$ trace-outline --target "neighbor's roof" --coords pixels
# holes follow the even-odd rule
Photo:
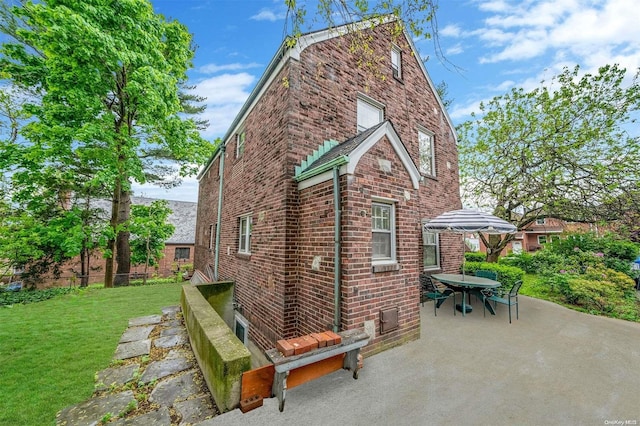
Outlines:
[[[222,146],[230,142],[250,112],[272,82],[289,58],[299,60],[301,53],[307,48],[317,43],[345,35],[350,31],[367,29],[379,24],[390,22],[397,18],[389,17],[387,21],[368,20],[352,23],[308,33],[301,36],[294,47],[288,47],[286,38],[281,44],[251,93],[234,119],[222,140],[196,178],[199,180],[206,174],[214,160],[219,156]],[[455,138],[457,138],[455,128],[439,95],[422,61],[417,61],[425,77]],[[403,29],[407,41],[415,57],[420,58],[411,36]]]
[[[168,202],[168,207],[172,212],[169,216],[168,220],[175,228],[173,235],[164,243],[168,244],[179,244],[190,245],[195,244],[195,232],[196,226],[197,202],[190,202],[170,200],[163,200]],[[107,218],[111,211],[111,200],[95,200],[95,207],[102,209]],[[160,199],[141,197],[131,197],[131,203],[137,205],[149,205],[154,201],[159,201]]]

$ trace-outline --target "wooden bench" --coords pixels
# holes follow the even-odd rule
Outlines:
[[[342,368],[352,371],[354,380],[358,378],[358,356],[361,348],[368,344],[369,336],[361,330],[348,330],[338,333],[342,339],[341,343],[335,345],[318,348],[302,354],[284,357],[276,348],[266,351],[267,358],[273,363],[275,370],[272,388],[272,395],[277,397],[279,402],[279,411],[283,412],[287,387],[287,380],[291,372],[298,374],[292,387]]]

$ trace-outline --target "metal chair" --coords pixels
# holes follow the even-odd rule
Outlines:
[[[421,274],[419,279],[421,288],[420,300],[423,307],[426,300],[434,300],[434,315],[437,316],[437,308],[450,296],[454,293],[452,289],[446,288],[442,290],[435,286],[430,276],[425,274]]]
[[[498,273],[494,271],[488,270],[476,270],[475,272],[475,276],[478,277],[487,278],[496,281],[498,280]],[[500,287],[493,289],[493,294],[499,293],[498,294],[498,295],[502,296],[504,292]],[[477,300],[477,295],[476,298]]]
[[[509,322],[512,323],[511,306],[515,305],[516,309],[516,318],[519,319],[518,298],[518,293],[521,286],[523,282],[520,280],[515,282],[508,294],[504,297],[501,297],[492,293],[487,293],[483,292],[483,306],[484,316],[486,316],[486,312],[485,301],[489,300],[494,302],[494,307],[498,303],[504,304],[509,306]]]

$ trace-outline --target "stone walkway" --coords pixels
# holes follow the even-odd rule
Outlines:
[[[117,346],[111,367],[97,373],[95,391],[92,398],[79,404],[67,407],[59,412],[55,424],[62,426],[85,426],[102,424],[143,426],[152,425],[196,425],[217,415],[218,413],[193,354],[183,322],[180,307],[175,306],[162,309],[162,314],[131,319]]]

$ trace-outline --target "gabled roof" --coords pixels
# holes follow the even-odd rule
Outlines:
[[[351,31],[371,28],[382,23],[390,22],[396,18],[391,17],[387,20],[368,20],[352,23],[309,33],[300,36],[295,46],[290,49],[287,45],[287,40],[283,41],[261,77],[233,121],[224,137],[208,161],[197,176],[198,181],[206,174],[214,160],[220,155],[221,145],[225,145],[233,140],[233,135],[237,133],[247,116],[266,91],[286,62],[291,58],[299,60],[301,54],[306,48],[323,41],[343,36]],[[453,134],[456,139],[455,128],[422,61],[417,60],[426,80],[434,95]],[[411,49],[411,55],[417,58],[420,57],[410,35],[409,35],[403,25],[403,33],[407,42]]]
[[[174,225],[175,229],[173,235],[165,241],[165,244],[179,244],[190,245],[195,244],[195,232],[196,226],[197,202],[189,202],[170,200],[165,200],[172,211],[168,218],[168,222]],[[104,218],[108,218],[111,211],[111,200],[100,199],[92,202],[93,206],[100,209]],[[158,201],[159,199],[140,197],[131,197],[131,204],[140,205],[149,205],[154,201]]]
[[[382,137],[386,136],[401,162],[409,174],[413,188],[418,189],[421,176],[416,166],[390,120],[386,120],[337,145],[304,168],[297,168],[295,180],[299,182],[299,190],[322,182],[331,179],[330,169],[340,166],[340,174],[354,174],[359,161]]]

